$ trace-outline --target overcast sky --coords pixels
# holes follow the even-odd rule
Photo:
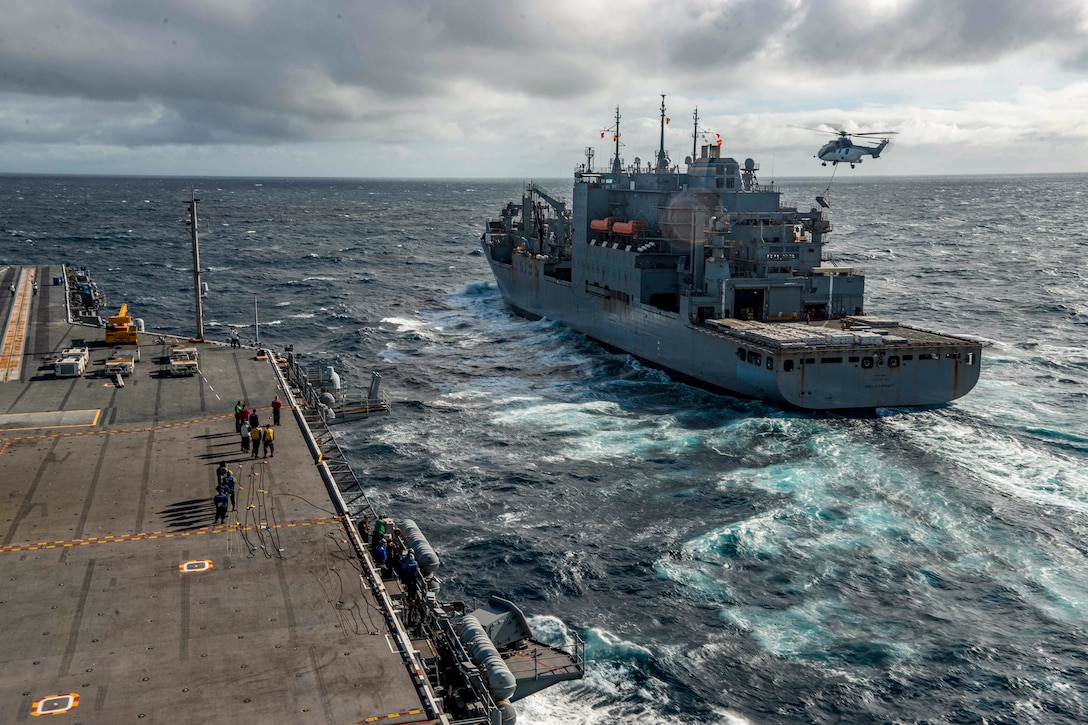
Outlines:
[[[838,174],[1088,172],[1088,0],[292,0],[0,0],[0,172],[279,176],[547,178],[568,176],[593,145],[599,165],[611,156],[611,134],[600,138],[620,106],[623,159],[652,159],[658,144],[660,93],[667,95],[666,147],[675,163],[691,153],[694,108],[707,135],[722,134],[724,155],[758,160],[763,178],[826,175],[812,154],[830,137],[793,128],[833,125],[860,131],[898,131],[882,157]]]

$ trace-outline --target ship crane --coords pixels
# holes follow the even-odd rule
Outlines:
[[[566,247],[570,240],[570,213],[567,208],[566,203],[548,194],[531,182],[523,201],[524,205],[532,205],[523,207],[522,215],[529,227],[527,236],[536,241],[536,245],[530,244],[536,253],[544,253],[546,245]],[[543,204],[530,202],[535,197],[540,197],[554,212],[554,216],[548,215]],[[555,233],[558,228],[560,233]]]

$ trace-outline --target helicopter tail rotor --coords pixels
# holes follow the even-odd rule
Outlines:
[[[883,138],[877,147],[873,149],[872,154],[871,154],[874,159],[879,158],[880,154],[889,143],[889,138]]]

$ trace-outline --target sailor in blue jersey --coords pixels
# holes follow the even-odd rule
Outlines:
[[[387,551],[385,538],[383,537],[377,541],[374,547],[373,552],[375,562],[378,566],[384,572],[387,560]]]
[[[412,579],[419,571],[418,563],[415,558],[413,549],[409,549],[407,554],[402,562],[402,570],[406,579]]]
[[[213,500],[215,505],[216,510],[214,523],[225,523],[228,511],[229,497],[225,490],[220,489]]]
[[[416,593],[419,567],[415,557],[413,549],[409,549],[401,563],[402,579],[406,584],[409,597],[414,598]]]
[[[224,477],[221,487],[228,495],[230,500],[231,509],[236,511],[236,499],[235,494],[236,482],[232,473],[228,470],[226,475]]]

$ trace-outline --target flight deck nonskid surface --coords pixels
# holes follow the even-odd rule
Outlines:
[[[285,410],[273,458],[253,459],[242,453],[231,413],[237,399],[258,406],[264,424],[271,416],[268,405],[279,390],[269,363],[250,349],[200,344],[200,376],[177,378],[166,376],[159,358],[169,345],[148,334],[141,341],[141,361],[122,389],[100,372],[110,349],[100,345],[102,330],[64,323],[64,288],[43,285],[30,308],[21,380],[0,385],[0,578],[0,722],[26,722],[36,715],[65,713],[62,722],[263,723],[271,722],[358,723],[374,717],[390,723],[426,721],[412,678],[389,640],[380,608],[359,577],[358,565],[293,415]],[[91,345],[91,362],[84,377],[54,380],[50,360],[77,337]],[[225,460],[238,478],[237,506],[224,525],[214,525],[215,467]],[[60,267],[38,267],[38,280],[61,274]]]

